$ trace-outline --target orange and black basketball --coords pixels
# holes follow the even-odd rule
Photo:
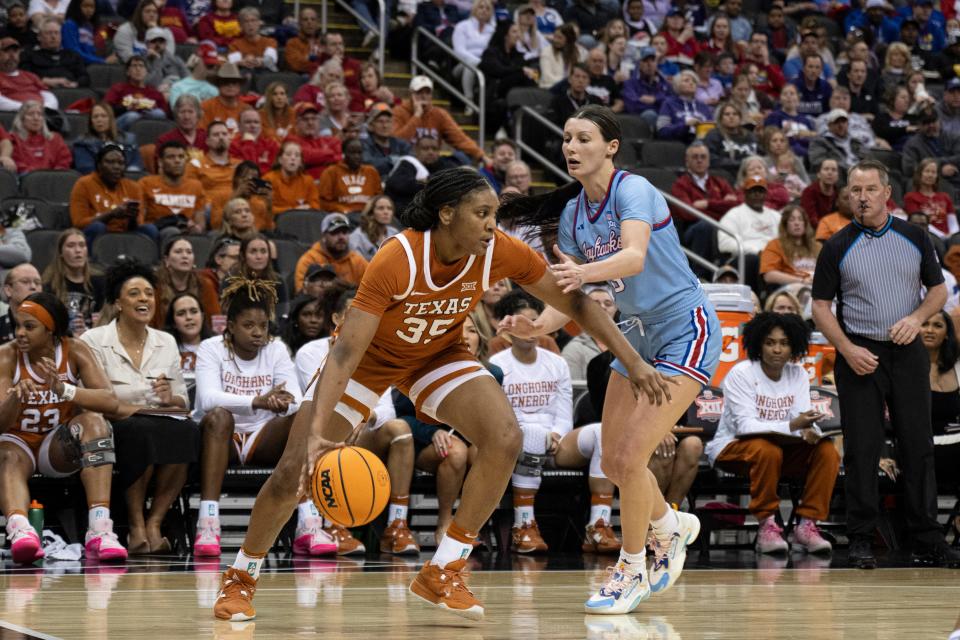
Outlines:
[[[312,499],[323,516],[329,520],[348,528],[367,524],[377,517],[387,505],[390,493],[390,482],[388,472],[379,458],[367,449],[353,446],[330,450],[320,457],[314,470],[311,483]]]

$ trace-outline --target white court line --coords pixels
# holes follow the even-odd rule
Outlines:
[[[20,626],[0,619],[0,627],[6,628],[12,631],[18,632],[40,640],[62,640],[61,638],[43,633],[29,628]]]

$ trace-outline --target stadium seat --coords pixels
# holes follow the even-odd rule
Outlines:
[[[650,128],[648,122],[638,115],[621,113],[616,116],[620,124],[622,132],[622,138],[624,142],[640,139],[641,140],[648,140],[654,138],[654,133]]]
[[[183,237],[189,241],[193,249],[194,255],[194,262],[197,268],[203,268],[205,265],[213,245],[213,238],[206,235],[200,235],[190,234]]]
[[[22,203],[33,207],[35,214],[42,224],[44,229],[53,230],[61,230],[70,226],[70,222],[67,208],[59,205],[52,204],[41,198],[37,198],[18,196],[6,198],[0,204],[0,208],[5,211],[10,207]]]
[[[648,167],[673,168],[681,168],[685,166],[685,161],[686,147],[683,143],[674,141],[654,140],[649,140],[644,145],[641,154],[641,166]]]
[[[276,224],[277,231],[295,238],[302,243],[311,244],[321,237],[320,225],[326,213],[314,210],[291,210],[277,215]]]
[[[896,151],[873,148],[868,151],[868,158],[876,160],[885,165],[888,169],[899,172],[901,168],[901,162],[902,154]]]
[[[136,170],[126,170],[124,176],[124,177],[137,183],[140,179],[150,174],[148,172]]]
[[[26,233],[26,239],[31,249],[32,255],[31,262],[41,274],[54,259],[56,255],[57,247],[57,239],[61,231],[53,229],[38,229]]]
[[[291,240],[277,239],[272,239],[277,249],[277,266],[279,271],[282,276],[286,276],[295,272],[297,262],[306,251],[306,247],[299,243]],[[290,295],[295,295],[292,287],[289,291]]]
[[[11,130],[13,121],[16,115],[16,112],[9,112],[5,111],[0,113],[0,123],[8,132]]]
[[[658,189],[669,193],[678,176],[676,172],[669,169],[665,169],[642,167],[635,172],[645,178]]]
[[[74,103],[81,100],[90,99],[94,101],[99,101],[99,96],[93,89],[87,88],[81,88],[54,88],[50,90],[57,99],[60,113],[66,113],[68,108]]]
[[[19,188],[17,176],[13,173],[4,169],[0,169],[0,200],[4,200],[8,198],[17,196],[19,193]]]
[[[93,245],[91,254],[93,262],[103,266],[108,266],[121,256],[134,257],[143,264],[150,265],[157,263],[159,257],[159,253],[156,243],[145,235],[134,233],[105,233],[96,239]]]
[[[186,62],[192,54],[196,51],[198,44],[192,43],[178,43],[175,48],[175,55],[182,60]]]
[[[177,126],[173,121],[166,119],[143,118],[135,122],[130,129],[134,135],[138,144],[142,145],[155,143],[157,138]]]
[[[90,77],[90,88],[99,92],[105,93],[111,86],[126,79],[126,74],[124,66],[120,64],[92,64],[87,67],[88,74]]]
[[[723,408],[723,393],[721,389],[716,387],[705,387],[700,394],[688,408],[686,415],[681,421],[684,426],[703,429],[703,438],[708,439],[713,437],[717,429]]]
[[[573,418],[573,424],[575,428],[598,421],[595,408],[592,402],[588,391],[584,391],[574,401],[572,414]]]
[[[88,133],[88,126],[89,118],[88,114],[70,113],[66,113],[64,117],[67,129],[66,135],[63,136],[68,143],[83,137]]]
[[[547,90],[534,87],[516,87],[509,90],[506,99],[507,107],[511,111],[523,106],[528,106],[539,112],[543,112],[548,109],[553,97],[553,95]]]
[[[72,170],[38,170],[25,175],[21,180],[21,191],[25,196],[43,199],[53,204],[67,205],[70,201],[71,192],[76,182],[82,175]]]
[[[263,94],[267,86],[274,82],[282,82],[286,87],[289,98],[292,102],[294,95],[299,88],[306,83],[306,79],[300,74],[292,72],[278,72],[274,73],[260,74],[254,77],[254,89],[258,94]]]

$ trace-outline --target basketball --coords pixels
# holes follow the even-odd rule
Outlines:
[[[391,486],[387,469],[376,455],[364,448],[350,446],[329,451],[320,457],[314,470],[311,483],[311,493],[313,501],[324,517],[342,526],[349,528],[367,524],[377,517],[387,505]]]

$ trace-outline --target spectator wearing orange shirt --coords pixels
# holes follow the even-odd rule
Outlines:
[[[254,221],[254,227],[259,231],[265,231],[274,229],[273,205],[272,200],[273,195],[271,183],[262,179],[259,168],[255,163],[245,160],[236,165],[232,181],[232,191],[227,194],[219,193],[210,199],[210,222],[211,228],[220,228],[223,219],[225,206],[230,201],[236,199],[242,199],[248,202]]]
[[[346,216],[339,213],[331,213],[324,218],[321,224],[322,237],[297,261],[295,273],[295,289],[300,292],[306,272],[312,264],[328,265],[332,267],[339,278],[354,286],[358,285],[368,264],[362,256],[349,248],[350,225]]]
[[[260,169],[261,173],[265,173],[271,169],[279,151],[279,144],[272,138],[264,135],[259,112],[253,109],[248,109],[240,114],[240,132],[232,141],[229,150],[231,157],[256,163]]]
[[[278,142],[282,141],[294,130],[295,122],[295,115],[290,102],[286,86],[281,82],[273,82],[267,86],[264,92],[264,103],[260,111],[264,135],[274,138]]]
[[[362,211],[369,199],[383,192],[379,174],[372,165],[362,163],[363,147],[360,139],[352,139],[345,143],[343,149],[344,160],[326,169],[321,176],[319,182],[320,208],[325,211],[348,213]]]
[[[771,289],[787,284],[812,284],[812,279],[820,246],[814,238],[814,230],[806,214],[801,206],[792,204],[784,208],[778,230],[778,237],[770,241],[760,254],[760,272],[767,287]]]
[[[245,80],[235,64],[229,62],[223,64],[217,72],[214,81],[219,90],[219,96],[201,102],[202,112],[201,128],[208,128],[212,122],[217,121],[223,122],[227,126],[231,139],[239,129],[240,113],[252,107],[239,99]]]
[[[324,45],[321,37],[319,16],[316,10],[311,7],[303,7],[300,11],[298,22],[299,30],[298,34],[286,42],[284,53],[287,67],[293,71],[304,74],[312,74],[320,64],[320,57],[324,50]]]
[[[263,178],[271,183],[273,190],[273,208],[278,214],[291,209],[320,209],[319,191],[316,183],[313,178],[305,173],[302,158],[302,152],[298,143],[288,140],[283,143],[277,161],[277,168],[266,174]]]
[[[142,197],[140,185],[123,177],[126,161],[122,147],[109,143],[98,152],[95,172],[79,179],[75,184],[71,193],[70,210],[72,225],[83,230],[89,247],[93,247],[95,239],[105,233],[132,231],[146,235],[156,242],[160,238],[155,224],[145,224],[141,203]]]
[[[154,224],[159,229],[162,240],[181,233],[204,234],[206,227],[207,207],[203,186],[198,180],[185,177],[187,162],[187,147],[179,141],[170,141],[160,146],[157,155],[158,175],[147,175],[140,180],[140,185],[143,196],[144,218],[146,222]]]
[[[265,71],[276,72],[278,59],[277,52],[277,43],[275,39],[259,35],[263,23],[258,9],[254,7],[245,7],[238,12],[242,35],[231,42],[229,46],[227,60],[235,64],[242,70],[251,74]]]
[[[295,106],[295,112],[297,116],[296,125],[296,132],[286,138],[300,144],[307,173],[315,178],[319,178],[323,170],[341,160],[341,139],[331,136],[323,136],[319,134],[319,127],[320,117],[316,105],[308,103],[301,103]]]
[[[233,11],[234,0],[214,0],[214,10],[201,18],[196,25],[196,33],[200,41],[212,41],[222,50],[228,47],[242,32],[240,23],[237,14]]]
[[[837,211],[821,218],[816,229],[815,239],[821,243],[827,240],[850,223],[852,219],[852,211],[849,205],[848,191],[845,186],[838,194],[837,205]]]
[[[207,198],[211,203],[219,197],[226,199],[233,189],[233,180],[235,168],[241,162],[229,156],[230,133],[226,125],[218,121],[208,125],[206,138],[207,152],[199,158],[195,158],[190,161],[187,168],[187,177],[200,180]],[[211,228],[218,228],[220,224],[214,224],[211,217]]]

